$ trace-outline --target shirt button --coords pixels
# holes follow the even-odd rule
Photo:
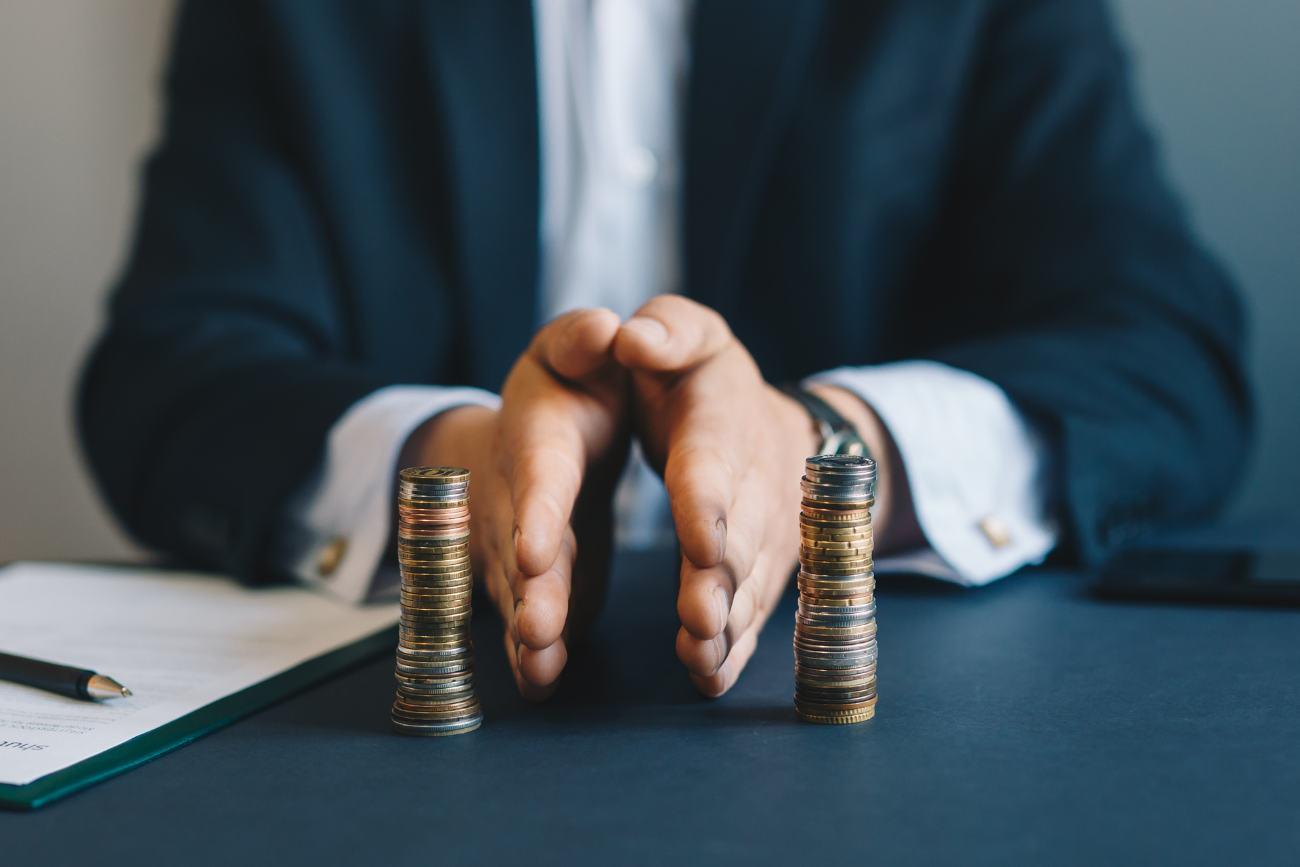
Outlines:
[[[329,577],[334,573],[340,564],[346,552],[347,546],[347,539],[343,537],[336,537],[323,549],[318,559],[317,568],[322,577]]]
[[[637,185],[644,185],[653,181],[657,174],[659,168],[657,159],[652,151],[644,147],[635,147],[628,150],[623,157],[623,174],[630,183]]]

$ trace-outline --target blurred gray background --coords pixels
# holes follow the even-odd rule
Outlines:
[[[142,555],[116,528],[89,484],[73,435],[71,404],[76,372],[102,319],[103,299],[128,243],[139,161],[157,132],[159,77],[175,0],[0,0],[0,562],[17,559],[133,558]],[[1300,325],[1300,49],[1300,2],[1292,0],[1112,0],[1123,34],[1133,53],[1138,92],[1197,227],[1238,280],[1248,299],[1252,323],[1251,364],[1260,398],[1260,435],[1252,469],[1230,506],[1235,517],[1300,513],[1300,354],[1293,334]]]

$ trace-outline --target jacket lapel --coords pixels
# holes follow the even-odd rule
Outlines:
[[[693,27],[691,71],[685,130],[685,173],[683,217],[686,293],[728,315],[736,303],[744,257],[763,185],[770,171],[820,30],[825,0],[698,0]]]
[[[527,347],[536,321],[538,263],[539,163],[537,92],[532,12],[529,0],[431,0],[421,3],[433,91],[441,103],[452,184],[452,204],[459,257],[455,270],[469,333],[459,336],[470,360],[467,380],[483,387],[499,389],[516,357]]]

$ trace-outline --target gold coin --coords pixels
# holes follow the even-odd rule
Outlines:
[[[828,526],[812,526],[802,521],[800,527],[800,534],[802,538],[831,541],[860,538],[865,539],[871,539],[874,535],[874,529],[870,524],[863,526],[840,527]]]
[[[432,705],[425,705],[413,704],[403,701],[395,702],[392,713],[408,720],[413,721],[452,719],[470,715],[479,710],[479,704],[477,698],[472,698],[466,702],[443,708]]]
[[[456,591],[473,590],[473,571],[467,568],[461,572],[439,573],[411,573],[401,570],[401,588],[415,595],[426,593],[438,595],[438,591],[452,592]]]
[[[874,504],[874,497],[855,502],[834,502],[815,500],[811,500],[805,497],[801,503],[801,514],[812,519],[826,521],[849,521],[858,520],[864,517],[870,517],[870,509]]]
[[[427,559],[431,558],[446,559],[459,559],[468,555],[469,544],[463,540],[450,545],[443,545],[439,539],[438,546],[428,546],[416,544],[407,540],[399,540],[397,548],[399,555],[404,555],[416,559]]]
[[[468,548],[468,533],[462,539],[410,539],[398,537],[398,550],[408,550],[416,553],[437,554],[445,554],[454,553]]]
[[[800,577],[806,576],[811,579],[822,582],[851,579],[865,580],[869,576],[874,581],[874,564],[871,558],[866,558],[858,561],[849,561],[843,566],[832,564],[826,561],[805,561],[801,563]]]
[[[809,548],[819,549],[824,548],[828,549],[857,548],[873,546],[873,539],[872,534],[845,534],[841,535],[823,534],[814,534],[803,532],[800,540],[802,545]]]
[[[873,595],[869,590],[865,595],[832,597],[826,596],[814,595],[803,589],[800,593],[800,599],[814,603],[820,606],[830,606],[836,604],[843,603],[843,607],[854,607],[875,601]]]
[[[459,627],[471,619],[472,613],[468,608],[463,610],[436,614],[428,614],[404,610],[399,617],[399,624],[426,635],[430,634],[433,629],[439,632],[447,632],[453,627]]]
[[[842,596],[850,593],[861,595],[874,592],[875,582],[874,570],[860,575],[836,576],[828,576],[811,574],[801,570],[797,579],[797,585],[801,592],[808,592],[814,595],[833,595]]]
[[[874,544],[873,533],[838,534],[826,533],[814,533],[803,529],[800,534],[800,541],[802,545],[812,548],[825,547],[861,547]]]
[[[466,645],[469,640],[469,631],[466,627],[463,635],[450,635],[445,641],[421,634],[422,631],[413,632],[399,627],[399,646],[417,652],[423,650],[429,651],[438,650],[456,650]]]
[[[870,508],[875,499],[868,497],[864,499],[862,490],[850,491],[825,489],[811,490],[805,485],[802,489],[801,512],[813,513],[815,509],[821,513],[811,515],[825,520],[825,512],[841,512],[860,511]]]
[[[472,586],[473,573],[471,566],[466,566],[457,571],[443,572],[412,571],[404,568],[398,570],[404,584],[410,585],[413,590],[427,589],[431,590],[440,589],[463,588]]]
[[[427,616],[438,616],[470,612],[472,608],[472,599],[468,596],[462,599],[448,601],[444,603],[429,602],[428,600],[420,601],[408,600],[404,597],[400,602],[402,612],[416,617]]]
[[[423,588],[402,588],[399,595],[399,600],[404,604],[408,603],[417,607],[427,606],[433,604],[449,604],[471,599],[473,594],[472,585],[462,588],[451,588],[445,593]]]
[[[872,532],[873,520],[869,512],[859,512],[855,513],[837,512],[832,517],[819,514],[809,514],[807,510],[801,510],[799,521],[801,528],[818,532],[850,533],[855,532]]]
[[[806,635],[825,637],[837,637],[850,638],[863,637],[876,633],[876,628],[873,620],[870,625],[846,627],[815,626],[804,624],[796,624],[796,631]]]
[[[856,575],[818,575],[800,568],[800,588],[806,588],[812,590],[845,590],[857,588],[866,591],[875,589],[876,581],[875,569]]]
[[[436,644],[443,644],[468,637],[470,633],[470,616],[462,616],[458,618],[438,623],[414,622],[404,620],[399,617],[399,638],[409,638],[411,642],[425,645]]]
[[[801,543],[798,552],[801,561],[810,561],[838,565],[871,560],[873,546],[869,544],[855,546],[833,547],[810,546]]]
[[[860,713],[848,716],[824,716],[802,711],[798,711],[800,718],[809,723],[828,725],[843,725],[864,722],[873,718],[875,711],[874,706]]]
[[[838,557],[838,552],[814,552],[802,547],[798,551],[801,566],[803,570],[812,574],[826,574],[826,570],[852,570],[854,575],[867,571],[874,571],[872,553],[870,549],[848,553]]]
[[[801,569],[798,575],[799,587],[807,586],[814,589],[827,590],[839,590],[856,588],[865,586],[868,590],[874,588],[875,577],[873,569],[865,572],[840,576],[809,572],[805,569]]]
[[[801,584],[799,588],[800,597],[809,599],[817,604],[828,604],[835,600],[842,600],[847,604],[861,604],[862,600],[874,600],[874,585],[841,588],[808,587]]]
[[[825,542],[812,541],[805,539],[800,539],[800,545],[801,553],[805,552],[815,558],[823,558],[857,556],[870,556],[875,544],[870,540],[863,541]]]
[[[411,515],[439,520],[468,517],[470,500],[467,489],[456,490],[449,488],[445,491],[426,495],[422,492],[406,490],[398,490],[397,501],[399,515],[406,516]]]

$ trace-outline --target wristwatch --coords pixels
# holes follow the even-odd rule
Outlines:
[[[802,405],[811,417],[814,429],[822,438],[818,453],[862,456],[872,458],[871,452],[853,424],[846,419],[824,400],[810,391],[798,385],[785,385],[781,390]]]

